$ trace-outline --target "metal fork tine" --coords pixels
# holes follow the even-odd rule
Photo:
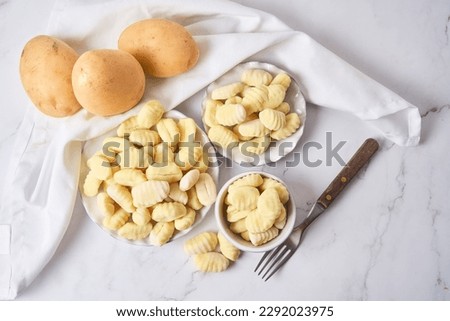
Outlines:
[[[265,252],[265,253],[258,263],[254,270],[255,273],[257,271],[259,266],[261,265],[266,258],[268,256],[273,252],[277,250],[278,249],[273,249],[273,250]]]
[[[258,274],[259,275],[263,272],[265,268],[272,260],[276,255],[278,259],[278,254],[284,249],[286,245],[284,244],[281,245],[283,246],[280,246],[270,252],[267,253],[272,255],[270,255],[270,256],[265,263],[261,268],[261,269]]]
[[[293,251],[291,250],[278,264],[267,277],[264,281],[268,281],[271,277],[273,275],[284,265],[284,263],[288,261],[291,256],[292,256],[295,251]]]
[[[287,252],[292,250],[287,246],[284,246],[283,249],[276,257],[272,262],[271,266],[268,267],[268,268],[262,277],[264,279],[266,275],[270,272],[285,255]]]

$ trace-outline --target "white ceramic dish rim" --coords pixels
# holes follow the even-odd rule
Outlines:
[[[286,94],[285,100],[289,103],[292,111],[297,113],[301,120],[301,125],[293,135],[283,140],[271,142],[268,150],[261,155],[255,157],[243,155],[238,148],[233,148],[231,151],[225,150],[219,146],[215,145],[218,152],[223,156],[239,164],[250,164],[256,166],[260,166],[269,163],[275,162],[281,159],[291,152],[295,148],[303,134],[306,118],[306,102],[298,83],[290,73],[272,64],[263,62],[251,61],[237,65],[233,68],[210,84],[205,91],[202,102],[202,120],[206,133],[210,128],[205,124],[203,116],[207,100],[211,95],[211,93],[214,89],[240,80],[240,77],[243,71],[249,69],[262,69],[268,71],[273,75],[283,72],[289,74],[292,80],[291,84]]]
[[[293,230],[296,218],[296,207],[292,192],[285,182],[278,177],[271,174],[259,171],[251,171],[236,175],[227,181],[221,188],[217,197],[214,210],[215,212],[215,216],[219,231],[236,247],[243,251],[252,252],[266,252],[280,245],[289,237]],[[287,189],[289,193],[289,200],[287,203],[287,220],[285,226],[277,237],[270,241],[260,246],[255,246],[250,242],[244,240],[229,229],[223,210],[225,194],[227,192],[229,185],[238,179],[250,174],[259,174],[264,177],[271,178],[283,184]]]
[[[149,246],[154,246],[149,243],[149,238],[142,240],[129,240],[118,235],[116,231],[111,231],[103,226],[102,221],[104,216],[97,206],[96,197],[86,197],[80,190],[81,199],[87,213],[91,220],[105,232],[118,240],[134,245]],[[83,148],[80,175],[80,183],[83,182],[88,170],[86,162],[95,152],[99,150],[104,139],[111,136],[116,136],[117,126],[116,128],[96,138],[86,142]],[[183,231],[179,231],[168,241],[170,242],[187,234],[204,219],[212,206],[212,204],[197,211],[196,220],[192,226],[188,229]],[[213,146],[209,142],[209,140],[205,132],[197,125],[199,136],[201,139],[202,144],[207,146],[210,159],[210,163],[217,164],[217,162]],[[171,110],[165,113],[163,117],[178,119],[190,118],[179,111]],[[207,172],[211,175],[216,185],[219,186],[219,168],[216,166],[209,168]],[[82,188],[82,184],[80,184],[80,188]]]

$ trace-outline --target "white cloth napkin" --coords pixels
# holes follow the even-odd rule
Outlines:
[[[177,0],[87,1],[61,0],[56,3],[49,25],[48,34],[64,39],[79,52],[96,48],[116,48],[119,33],[130,24],[143,18],[158,17],[171,19],[185,25],[194,36],[200,48],[201,56],[197,66],[190,71],[177,77],[161,80],[151,80],[143,101],[149,98],[160,99],[168,109],[172,109],[233,67],[244,60],[255,60],[269,62],[291,72],[301,84],[307,101],[322,106],[351,113],[379,129],[385,137],[400,145],[415,145],[419,142],[421,119],[417,108],[368,77],[301,32],[293,31],[278,19],[266,13],[223,0],[196,1]],[[107,118],[96,117],[83,110],[71,117],[63,119],[52,119],[41,114],[32,107],[28,110],[18,134],[6,183],[7,188],[3,200],[0,215],[0,294],[0,299],[14,299],[19,291],[29,285],[52,257],[64,234],[71,218],[77,192],[81,153],[83,142],[99,135],[117,126],[119,122],[138,112],[140,105],[125,114]]]

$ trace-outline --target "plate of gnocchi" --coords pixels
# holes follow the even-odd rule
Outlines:
[[[138,114],[126,120],[115,129],[95,139],[86,142],[83,151],[83,158],[80,182],[82,201],[90,218],[105,231],[114,237],[132,244],[151,246],[160,246],[186,234],[206,216],[217,195],[218,167],[208,165],[215,162],[215,152],[206,135],[197,125],[194,120],[177,111],[166,112],[159,101],[151,100],[145,104]]]
[[[298,83],[285,71],[269,63],[257,62],[247,62],[236,66],[207,87],[202,104],[202,118],[203,124],[209,138],[220,154],[240,164],[250,164],[256,166],[278,161],[294,149],[303,133],[306,116],[306,103]]]

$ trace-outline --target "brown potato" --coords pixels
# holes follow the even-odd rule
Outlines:
[[[25,46],[22,52],[20,60],[20,75],[23,86],[28,96],[34,105],[43,113],[55,117],[63,117],[71,115],[78,111],[81,107],[80,103],[76,100],[73,90],[71,80],[72,69],[79,56],[76,51],[63,41],[56,38],[44,35],[40,35],[31,39]]]
[[[74,66],[72,76],[72,83],[75,95],[78,100],[85,109],[96,115],[106,116],[120,114],[132,108],[139,102],[143,95],[145,87],[145,76],[142,67],[132,55],[122,50],[102,49],[88,51],[81,55]]]
[[[195,41],[187,30],[181,25],[172,21],[163,19],[146,19],[133,24],[124,30],[120,36],[118,43],[119,48],[132,54],[140,63],[143,67],[145,72],[156,77],[171,77],[187,71],[196,65],[199,55],[199,50]]]

